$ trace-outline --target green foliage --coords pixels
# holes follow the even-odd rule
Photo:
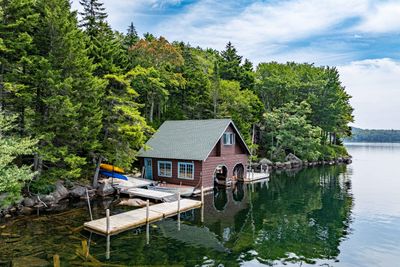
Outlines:
[[[146,135],[153,131],[147,124],[145,120],[140,114],[139,110],[140,106],[136,101],[138,94],[130,85],[133,79],[137,77],[136,72],[132,71],[124,76],[110,75],[104,76],[108,83],[106,90],[106,95],[102,104],[105,107],[103,117],[103,151],[102,155],[106,157],[108,161],[125,168],[129,169],[136,155],[136,153],[143,145],[146,139]]]
[[[11,138],[23,138],[35,137],[38,141],[33,163],[37,175],[30,187],[35,191],[48,192],[56,179],[75,180],[92,176],[93,161],[103,159],[129,169],[137,153],[153,130],[166,120],[183,119],[232,118],[249,146],[261,156],[281,161],[289,151],[305,159],[330,158],[347,153],[341,145],[341,139],[349,134],[348,123],[353,120],[349,97],[340,81],[338,71],[334,68],[315,66],[311,64],[296,64],[260,63],[254,72],[252,63],[246,58],[243,62],[235,47],[229,42],[223,52],[191,46],[182,42],[171,43],[164,38],[147,33],[140,39],[132,22],[126,34],[113,31],[107,21],[107,14],[102,2],[98,0],[80,0],[83,7],[82,18],[78,27],[77,12],[72,12],[69,0],[7,0],[0,3],[0,109],[16,116]],[[20,176],[30,169],[19,164]],[[13,153],[17,160],[21,157]]]
[[[311,125],[307,117],[312,112],[310,106],[307,102],[303,101],[298,105],[291,101],[280,108],[273,109],[272,112],[268,112],[264,114],[266,129],[263,141],[266,146],[270,147],[270,155],[273,160],[283,160],[287,153],[292,153],[304,160],[315,160],[319,158],[320,154],[318,150],[320,143],[320,136],[321,128]]]
[[[33,154],[37,141],[30,138],[22,138],[17,136],[14,132],[16,128],[16,116],[5,116],[4,113],[0,112],[0,189],[0,194],[6,193],[7,197],[0,203],[0,207],[3,207],[13,203],[21,197],[21,190],[25,183],[26,182],[32,179],[35,174],[31,169],[31,166],[21,164],[20,162],[21,156]]]

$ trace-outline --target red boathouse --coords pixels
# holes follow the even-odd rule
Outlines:
[[[153,136],[147,143],[147,149],[141,149],[138,156],[140,159],[145,178],[169,183],[193,186],[197,188],[204,186],[205,189],[213,188],[215,179],[224,180],[228,182],[235,176],[238,180],[245,178],[250,151],[244,141],[232,120],[228,119],[211,119],[209,120],[188,120],[168,121],[164,122]]]

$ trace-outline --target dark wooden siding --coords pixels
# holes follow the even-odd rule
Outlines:
[[[245,147],[238,134],[231,125],[226,129],[226,132],[231,132],[235,133],[235,145],[223,145],[223,141],[222,137],[212,151],[207,159],[203,163],[203,167],[202,178],[204,187],[212,187],[214,183],[214,173],[217,166],[222,165],[226,166],[228,171],[227,176],[229,180],[233,175],[233,168],[238,164],[243,164],[245,171],[244,175],[246,175],[247,164],[249,155],[247,153]],[[218,156],[217,151],[221,151]]]
[[[202,171],[202,162],[200,161],[180,160],[174,159],[170,159],[152,158],[152,160],[153,180],[160,181],[164,181],[168,183],[178,184],[182,183],[182,185],[197,186],[202,186],[200,185],[199,185],[199,181]],[[194,163],[194,178],[193,180],[185,179],[179,179],[178,176],[178,162]],[[158,176],[158,161],[171,161],[172,163],[172,176],[171,178],[167,177],[162,177]]]

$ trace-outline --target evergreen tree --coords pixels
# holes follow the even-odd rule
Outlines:
[[[220,67],[220,75],[221,79],[226,80],[233,80],[240,81],[241,77],[242,68],[241,67],[242,56],[239,56],[236,49],[232,44],[231,42],[228,42],[224,51],[221,52],[221,57],[222,57],[219,65]]]
[[[127,33],[124,39],[124,45],[127,50],[132,46],[136,44],[139,40],[140,39],[138,35],[135,27],[132,21],[127,30]]]
[[[98,136],[101,129],[102,112],[100,108],[100,102],[105,86],[104,82],[92,76],[93,66],[91,60],[87,57],[85,45],[85,36],[77,26],[76,13],[71,13],[69,0],[44,0],[40,2],[39,9],[41,13],[38,30],[34,42],[40,53],[27,67],[30,74],[30,85],[35,92],[32,119],[32,132],[40,139],[38,155],[34,165],[39,172],[45,165],[48,170],[43,174],[50,179],[75,179],[81,177],[83,169],[87,164],[89,156],[99,148]]]
[[[88,36],[92,37],[96,36],[101,26],[105,21],[108,16],[105,10],[104,4],[98,0],[79,0],[79,2],[83,8],[83,12],[78,13],[83,17],[80,22],[80,26],[86,29]]]

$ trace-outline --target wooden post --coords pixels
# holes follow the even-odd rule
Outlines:
[[[60,259],[58,254],[54,254],[56,255],[53,255],[53,259],[54,267],[60,267]]]
[[[87,240],[83,240],[81,241],[82,247],[82,252],[85,258],[87,258],[89,254],[88,245]]]
[[[110,211],[108,208],[106,211],[106,233],[109,234],[110,232]]]
[[[91,208],[90,200],[88,192],[88,190],[86,187],[86,194],[88,206],[90,216],[91,222],[93,219]]]
[[[106,259],[109,260],[110,258],[110,235],[107,235],[106,254]]]
[[[180,196],[180,192],[178,192],[178,230],[179,232],[181,227],[180,224],[180,202],[181,198]]]
[[[147,200],[146,203],[146,223],[150,222],[149,221],[149,200]]]
[[[204,205],[204,188],[205,187],[201,186],[201,204]]]
[[[149,242],[149,200],[147,200],[146,203],[146,243],[148,246]]]

